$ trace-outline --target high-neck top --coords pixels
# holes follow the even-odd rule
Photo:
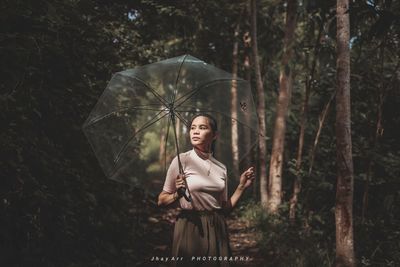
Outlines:
[[[194,210],[213,210],[222,208],[222,201],[227,201],[227,170],[224,164],[215,159],[211,153],[207,154],[208,158],[204,159],[198,155],[194,149],[180,154],[180,157],[187,183],[192,197],[192,202],[188,202],[185,198],[181,198],[179,202],[182,209]],[[169,193],[173,193],[176,191],[175,180],[179,173],[178,160],[176,156],[172,161],[167,172],[166,179],[164,185],[163,190]]]

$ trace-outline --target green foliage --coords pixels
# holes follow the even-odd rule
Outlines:
[[[299,207],[297,216],[300,218],[291,223],[288,219],[288,207],[283,205],[278,215],[270,215],[266,214],[258,203],[251,202],[241,208],[241,218],[250,221],[255,228],[259,229],[261,236],[259,243],[260,248],[264,257],[264,266],[332,266],[334,258],[332,246],[334,243],[334,228],[328,220],[332,218],[332,214],[318,214],[310,212],[306,213]]]
[[[3,79],[1,90],[1,158],[0,165],[2,181],[1,194],[1,249],[0,266],[108,266],[112,265],[125,266],[136,261],[144,247],[135,242],[149,232],[140,223],[145,212],[139,206],[144,195],[137,189],[133,190],[105,179],[84,137],[80,127],[104,87],[112,72],[118,69],[120,47],[112,42],[116,33],[110,30],[110,24],[118,25],[121,21],[120,12],[99,6],[95,1],[6,1],[1,34],[3,45],[1,51],[1,72]]]
[[[332,266],[335,259],[335,222],[333,209],[322,209],[316,212],[307,209],[299,204],[296,214],[296,220],[291,222],[288,218],[288,208],[286,204],[282,205],[277,215],[271,215],[265,212],[259,203],[250,201],[240,207],[238,211],[240,218],[248,221],[260,234],[259,246],[264,257],[264,266]],[[355,249],[360,266],[395,266],[400,260],[399,248],[398,213],[397,208],[400,200],[398,192],[395,196],[384,197],[385,209],[382,215],[377,215],[363,223],[357,216],[354,223],[355,235]]]
[[[143,260],[143,255],[153,249],[147,239],[154,229],[145,219],[153,210],[154,205],[143,192],[142,188],[132,188],[106,180],[81,130],[81,126],[114,72],[178,55],[189,53],[226,70],[231,70],[234,27],[240,22],[240,40],[249,28],[248,14],[245,1],[132,1],[66,0],[36,1],[6,0],[1,3],[2,13],[0,20],[0,73],[2,80],[0,87],[0,172],[2,184],[0,190],[1,266],[131,266]],[[360,266],[394,266],[400,261],[399,226],[400,189],[398,179],[400,172],[400,126],[399,63],[400,5],[395,1],[354,1],[350,7],[352,44],[351,48],[352,126],[355,185],[354,201],[356,254]],[[279,215],[269,216],[255,202],[244,206],[242,215],[252,221],[262,234],[261,245],[267,266],[332,266],[334,256],[334,214],[336,177],[335,128],[335,111],[333,102],[322,130],[315,156],[314,168],[309,175],[310,153],[318,127],[320,115],[335,89],[335,1],[308,0],[300,5],[294,57],[294,78],[293,100],[287,126],[284,178],[284,203],[291,197],[293,179],[297,176],[296,163],[300,117],[305,83],[311,72],[314,56],[316,64],[309,103],[302,168],[300,172],[302,186],[295,223],[287,220],[287,203],[282,206]],[[258,36],[263,78],[266,90],[268,141],[272,132],[276,93],[279,86],[279,65],[282,48],[285,2],[273,0],[258,1]],[[138,177],[145,177],[146,169],[158,175],[160,170],[149,163],[158,157],[159,149],[151,142],[156,136],[148,136],[146,149],[136,167]],[[367,209],[363,222],[361,215],[366,178],[370,176]],[[374,141],[379,110],[379,95],[383,94],[381,134]],[[239,41],[240,63],[249,50]],[[246,70],[241,62],[239,76],[247,77]]]
[[[380,217],[373,220],[368,220],[362,224],[360,220],[356,220],[355,227],[355,240],[362,240],[361,244],[356,245],[356,251],[359,256],[361,266],[395,266],[400,260],[400,256],[399,252],[400,246],[399,242],[400,234],[398,230],[398,217],[396,220]],[[386,216],[390,216],[391,212],[386,212]],[[399,201],[397,196],[397,203]]]

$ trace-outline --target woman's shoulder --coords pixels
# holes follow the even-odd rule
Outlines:
[[[213,163],[225,171],[227,171],[227,169],[225,165],[226,164],[224,164],[216,159],[217,158],[212,157],[210,158]]]
[[[179,156],[180,160],[182,161],[182,159],[185,159],[190,156],[191,150],[188,151],[179,153]],[[175,155],[171,162],[175,162],[178,161],[178,156],[176,155]]]

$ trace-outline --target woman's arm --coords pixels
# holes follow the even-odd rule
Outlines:
[[[159,194],[158,199],[158,206],[167,206],[173,203],[177,200],[179,199],[178,193],[177,192],[171,193],[165,192],[167,191],[163,191]]]
[[[236,206],[243,193],[252,183],[255,178],[254,168],[250,166],[250,168],[241,174],[240,181],[238,186],[233,194],[230,198],[227,203],[225,201],[223,208],[225,211],[229,212]]]
[[[185,186],[183,179],[184,179],[184,175],[180,174],[176,177],[175,183],[176,191],[173,193],[169,193],[163,190],[159,195],[158,198],[158,206],[167,206],[173,203],[177,200],[181,198],[177,191],[180,188]]]

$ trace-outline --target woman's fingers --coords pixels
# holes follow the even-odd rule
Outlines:
[[[244,172],[243,173],[241,176],[241,180],[244,184],[245,182],[247,187],[248,186],[252,183],[255,178],[254,169],[252,166],[251,168],[250,168]]]
[[[185,184],[183,183],[177,183],[176,186],[176,188],[180,188],[185,187]]]
[[[177,188],[184,187],[185,187],[185,185],[184,178],[185,178],[183,174],[179,174],[176,178],[176,186]]]
[[[176,180],[181,180],[185,179],[185,178],[184,174],[179,174],[178,176],[177,174]]]
[[[246,172],[246,174],[248,177],[254,175],[254,167],[250,167]]]
[[[254,167],[250,167],[249,170],[248,168],[246,172],[250,174],[253,174],[254,172]]]
[[[250,167],[250,168],[246,170],[245,175],[246,179],[253,181],[255,178],[255,176],[254,167]]]

